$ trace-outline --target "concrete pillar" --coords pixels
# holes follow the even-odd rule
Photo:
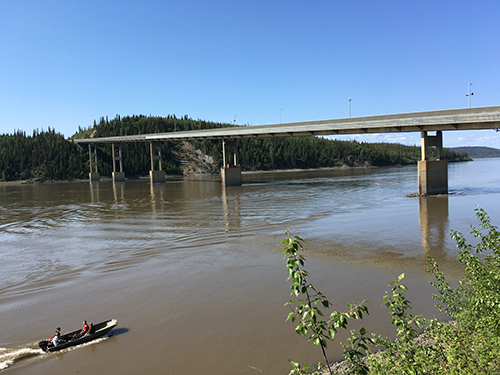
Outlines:
[[[418,175],[419,195],[425,195],[448,194],[448,185],[447,160],[440,160],[442,152],[442,131],[437,131],[436,136],[428,136],[426,131],[421,132],[422,148],[422,160],[418,162]],[[433,161],[428,160],[428,146],[435,146],[437,153],[437,160]]]
[[[436,160],[440,160],[442,155],[443,141],[442,135],[442,131],[437,131],[435,136],[428,136],[426,131],[422,132],[422,152],[424,148],[424,142],[425,144],[425,159],[423,154],[422,156],[422,160],[426,160],[428,159],[427,154],[428,156],[428,147],[436,147],[436,153],[437,155]]]
[[[125,174],[123,170],[122,155],[122,147],[121,143],[117,144],[112,143],[112,147],[113,163],[113,168],[112,177],[114,182],[123,182],[125,179]],[[117,166],[117,162],[118,164],[118,169]],[[118,156],[117,154],[116,152],[118,152]]]
[[[96,144],[90,144],[89,142],[89,160],[90,168],[89,179],[91,182],[98,181],[100,180],[100,176],[98,172],[97,165],[98,160],[97,157],[97,148]]]
[[[150,177],[150,183],[165,183],[165,174],[162,168],[162,144],[158,142],[151,142],[150,145],[151,164]],[[159,167],[156,170],[156,164]]]
[[[434,161],[424,160],[418,162],[418,173],[419,195],[425,195],[448,194],[448,185],[447,162],[446,160],[438,160]]]
[[[427,131],[422,131],[421,134],[421,160],[427,160],[428,158],[428,140]]]
[[[233,166],[231,167],[225,167],[221,168],[222,185],[227,187],[228,186],[241,186],[242,184],[241,173],[241,167],[239,166]]]
[[[241,167],[237,163],[237,140],[227,141],[223,139],[223,159],[221,171],[222,185],[225,186],[241,186],[242,182],[241,177]],[[229,154],[229,150],[231,147],[233,150],[233,158],[232,162],[227,163],[227,157]]]

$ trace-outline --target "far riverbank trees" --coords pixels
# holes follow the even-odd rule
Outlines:
[[[26,135],[26,133],[19,130],[12,134],[0,135],[0,177],[2,181],[37,179],[66,180],[87,178],[89,170],[88,152],[76,144],[65,139],[63,135],[56,133],[54,129],[50,128],[46,131],[35,130],[32,135]]]

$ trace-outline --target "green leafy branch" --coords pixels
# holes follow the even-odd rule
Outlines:
[[[364,305],[367,301],[357,304],[352,302],[348,304],[349,310],[345,312],[333,311],[326,321],[322,308],[328,309],[331,304],[324,294],[317,290],[312,284],[308,282],[309,273],[304,269],[305,259],[303,255],[298,252],[304,249],[301,243],[302,239],[297,236],[293,237],[286,231],[287,238],[282,241],[284,256],[289,273],[288,280],[292,279],[291,290],[291,295],[299,297],[286,303],[285,306],[289,306],[291,311],[288,315],[287,319],[297,323],[295,330],[297,334],[304,336],[309,335],[309,341],[312,341],[314,346],[320,346],[331,375],[332,373],[328,360],[326,352],[327,344],[327,340],[333,341],[336,333],[339,328],[346,328],[349,319],[362,319],[364,314],[368,314],[368,308]],[[301,368],[296,362],[292,362],[296,364],[290,374],[296,373],[300,375],[305,368]]]
[[[421,319],[421,315],[414,315],[407,313],[407,310],[411,309],[410,302],[405,295],[408,289],[405,285],[401,284],[401,281],[404,277],[404,273],[397,277],[395,281],[389,283],[388,286],[392,286],[391,295],[387,291],[384,296],[382,304],[386,306],[392,316],[392,324],[396,326],[399,339],[405,342],[408,342],[416,337],[418,333],[412,326],[420,327]]]

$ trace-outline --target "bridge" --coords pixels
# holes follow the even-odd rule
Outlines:
[[[407,113],[365,117],[312,121],[254,126],[243,126],[214,129],[108,137],[73,140],[78,144],[89,144],[90,170],[89,177],[91,181],[99,180],[97,169],[97,143],[108,143],[112,145],[113,165],[113,180],[122,182],[125,177],[123,172],[121,142],[150,142],[151,164],[150,178],[152,183],[165,182],[165,176],[161,166],[161,143],[170,140],[223,139],[223,164],[221,171],[223,186],[241,185],[241,167],[237,161],[237,138],[299,136],[314,136],[408,132],[420,132],[422,156],[418,164],[419,195],[448,193],[447,161],[440,158],[443,145],[443,131],[494,129],[498,131],[500,127],[500,106]],[[428,147],[437,147],[437,160],[428,160]],[[436,132],[429,136],[428,132]]]

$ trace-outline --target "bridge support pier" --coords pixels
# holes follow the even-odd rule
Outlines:
[[[162,168],[162,144],[159,142],[150,142],[151,167],[150,174],[150,183],[165,183],[165,174]],[[158,165],[158,169],[154,168],[156,164]],[[157,161],[158,163],[154,163]]]
[[[121,182],[125,181],[125,174],[123,170],[122,155],[122,147],[121,143],[117,144],[113,143],[112,146],[113,164],[113,168],[112,177],[114,182]],[[117,166],[117,162],[118,164],[118,169]],[[117,154],[116,152],[118,152],[118,156]]]
[[[441,160],[442,146],[442,131],[437,131],[435,136],[428,136],[426,131],[422,131],[421,136],[422,160],[418,162],[418,183],[419,195],[427,195],[448,194],[448,177],[447,160]],[[428,147],[432,146],[436,146],[437,157],[435,161],[428,160]]]
[[[98,160],[97,157],[97,148],[96,144],[89,143],[89,159],[90,169],[89,178],[90,182],[100,181],[100,176],[98,172],[97,165]]]
[[[241,171],[241,166],[237,164],[237,140],[227,141],[223,138],[223,165],[221,169],[221,173],[222,183],[223,186],[242,186]],[[228,163],[226,158],[229,153],[230,148],[234,149],[233,150],[233,160]]]

